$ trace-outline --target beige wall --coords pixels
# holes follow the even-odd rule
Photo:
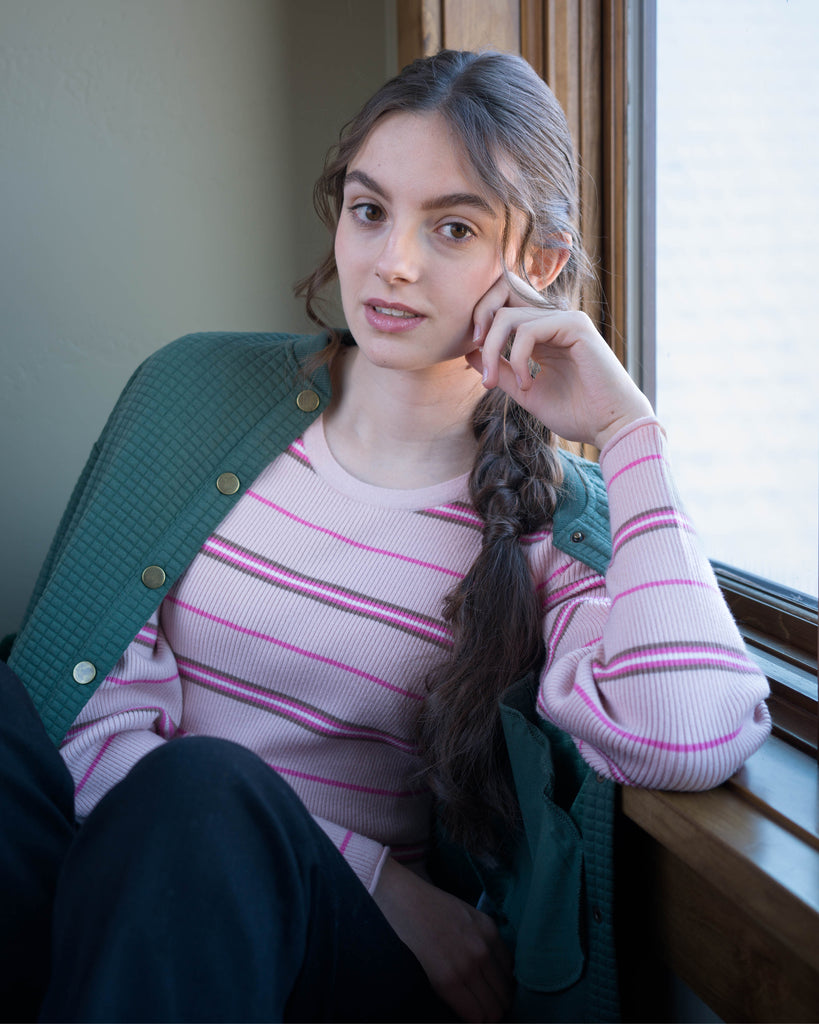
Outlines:
[[[1,312],[0,421],[4,469],[0,501],[0,633],[16,629],[36,573],[74,481],[123,384],[140,360],[167,341],[192,330],[303,329],[306,321],[291,293],[292,282],[312,265],[327,243],[310,207],[312,183],[339,126],[394,68],[395,32],[392,0],[0,0],[0,308]]]

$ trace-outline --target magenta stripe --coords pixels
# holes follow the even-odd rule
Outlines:
[[[108,747],[114,738],[113,734],[106,739],[89,767],[75,788],[75,797],[80,793],[96,768],[101,760]]]
[[[165,709],[158,709],[160,713],[159,722],[157,729],[159,735],[166,739],[172,738],[175,733],[175,725]]]
[[[582,598],[564,605],[558,614],[548,639],[546,669],[551,668],[557,648],[578,608],[584,603]]]
[[[552,535],[552,531],[549,529],[546,529],[522,536],[520,539],[521,544],[528,546],[533,546],[547,539]]]
[[[463,578],[463,574],[444,567],[416,559],[397,553],[362,544],[329,529],[310,522],[301,518],[254,492],[249,490],[247,494],[284,516],[302,525],[332,537],[357,549],[400,560],[452,576],[459,579]]]
[[[476,513],[470,509],[462,506],[450,504],[423,510],[423,514],[432,517],[448,520],[480,529],[482,529],[484,524],[480,517]]]
[[[565,573],[574,563],[570,561],[560,566],[539,586],[545,586],[557,577]]]
[[[698,658],[681,656],[662,659],[649,656],[642,658],[633,657],[617,668],[593,665],[593,673],[596,680],[606,682],[636,674],[657,671],[710,668],[743,672],[753,671],[753,666],[745,660],[738,657],[733,659],[728,657],[720,658],[712,654]]]
[[[107,677],[108,681],[120,686],[140,684],[146,684],[155,685],[171,683],[177,680],[179,676],[175,675],[159,679],[142,678],[136,679],[122,679],[117,677],[112,674]]]
[[[259,577],[273,582],[284,583],[291,589],[309,597],[317,597],[330,601],[337,607],[355,613],[367,614],[382,621],[404,627],[424,639],[452,645],[452,632],[445,625],[433,623],[408,610],[378,602],[373,598],[363,595],[353,595],[325,581],[315,580],[300,576],[289,570],[266,561],[260,557],[237,548],[223,540],[210,537],[203,549],[223,561],[238,568],[252,571]]]
[[[601,682],[606,682],[632,675],[655,671],[713,668],[722,670],[749,671],[749,665],[745,663],[713,659],[681,659],[657,660],[647,660],[626,665],[614,670],[594,666],[594,677]]]
[[[623,467],[612,476],[609,481],[609,486],[619,477],[626,472],[643,463],[656,460],[663,461],[663,456],[660,454],[652,454],[635,460]]]
[[[535,589],[536,593],[544,589],[557,577],[563,574],[573,566],[574,562],[568,562],[557,569],[548,577],[537,585]]]
[[[345,853],[350,841],[353,836],[353,832],[347,831],[341,844],[339,848],[339,852],[343,855]]]
[[[155,648],[158,637],[158,632],[156,628],[145,625],[134,638],[134,642],[149,648]]]
[[[613,551],[615,552],[627,541],[642,532],[657,528],[661,526],[674,527],[685,531],[692,532],[692,528],[685,518],[674,513],[665,512],[661,514],[648,515],[634,520],[624,525],[614,538]]]
[[[669,586],[689,586],[704,589],[715,592],[715,588],[711,583],[688,579],[671,579],[669,580],[660,580],[648,582],[626,590],[612,598],[612,606],[622,598],[647,589]]]
[[[396,686],[371,674],[340,662],[294,646],[267,634],[246,628],[204,611],[169,595],[164,599],[194,614],[238,632],[275,645],[304,657],[350,673],[384,688],[415,700],[424,700],[423,695]]]
[[[195,682],[201,682],[216,691],[230,697],[241,696],[258,707],[276,712],[300,725],[332,738],[358,739],[384,743],[408,753],[417,753],[417,746],[409,741],[380,730],[336,719],[318,709],[289,698],[285,695],[272,691],[265,691],[245,681],[224,676],[212,670],[206,670],[180,659],[180,666],[188,678]]]
[[[592,748],[605,762],[613,779],[620,784],[629,785],[634,785],[631,779],[608,757],[600,751],[597,751],[596,748]]]
[[[312,468],[312,467],[303,444],[301,444],[300,439],[291,443],[287,450],[291,456],[304,463],[307,467]]]
[[[281,774],[295,777],[306,781],[313,782],[350,791],[379,796],[384,796],[394,798],[417,798],[422,792],[410,790],[400,791],[384,790],[330,779],[284,767],[270,764],[271,768]]]
[[[739,735],[742,730],[741,726],[731,733],[714,739],[692,744],[674,744],[629,733],[621,729],[603,715],[589,696],[575,683],[573,689],[581,698],[594,715],[608,730],[621,738],[653,748],[675,753],[682,753],[695,752],[712,749],[729,743]]]
[[[550,633],[547,643],[547,658],[544,670],[550,669],[556,656],[559,644],[563,639],[576,612],[587,605],[587,599],[580,598],[564,606],[558,615]],[[602,641],[603,636],[598,636],[583,644],[580,649],[583,650],[594,647]]]
[[[551,611],[567,598],[605,587],[605,581],[601,576],[595,575],[582,578],[553,593],[547,593],[542,603],[544,611]]]
[[[163,707],[146,705],[148,706],[135,706],[116,710],[109,716],[99,717],[91,721],[73,724],[67,732],[62,745],[66,745],[68,741],[85,732],[104,721],[111,721],[123,715],[146,712],[152,712],[162,720],[166,720],[171,723],[172,731],[175,727]]]
[[[705,655],[716,660],[720,663],[730,662],[748,667],[750,663],[741,651],[729,648],[718,647],[704,643],[647,646],[636,649],[626,650],[615,656],[605,665],[599,666],[606,670],[622,662],[653,660],[658,657],[674,660],[692,655]],[[700,663],[697,659],[691,663]]]

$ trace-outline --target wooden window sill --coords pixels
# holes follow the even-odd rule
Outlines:
[[[726,1021],[816,1021],[819,1008],[819,784],[816,760],[773,736],[738,774],[718,789],[700,794],[671,793],[624,788],[622,795],[623,816],[640,828],[639,872],[629,886],[628,907],[639,907],[631,936],[662,952],[662,959],[701,999]]]

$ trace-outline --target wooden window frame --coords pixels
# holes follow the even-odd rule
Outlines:
[[[815,940],[819,919],[819,781],[816,762],[819,721],[817,706],[817,605],[809,597],[715,560],[712,566],[749,651],[768,677],[772,694],[768,702],[774,725],[772,737],[728,783],[709,793],[689,794],[626,789],[622,793],[623,821],[637,826],[628,842],[630,854],[638,853],[639,871],[626,886],[641,909],[631,919],[629,941],[686,982],[725,1021],[813,1020],[819,1003],[819,952]],[[627,254],[621,269],[642,308],[640,344],[632,344],[625,363],[654,401],[655,279],[656,0],[629,0],[630,30],[631,113],[644,120],[639,132],[631,133],[631,166],[639,168],[638,183],[630,179],[631,216],[638,226],[627,236],[637,250]],[[666,993],[654,991],[653,1015],[674,1014]],[[639,991],[645,965],[631,992]],[[642,378],[633,370],[640,363]]]
[[[489,45],[521,53],[551,86],[564,108],[581,158],[581,228],[586,247],[598,273],[598,281],[583,294],[583,305],[617,355],[652,402],[656,400],[655,359],[655,288],[656,0],[397,0],[400,63],[443,47],[476,48]],[[714,562],[719,582],[749,647],[770,679],[772,691],[771,706],[777,735],[815,756],[819,742],[819,714],[816,697],[818,631],[816,606],[737,569]]]
[[[674,1019],[675,1008],[656,981],[669,969],[727,1021],[814,1020],[819,1000],[819,827],[819,777],[817,773],[817,618],[815,602],[729,566],[714,562],[716,575],[749,649],[769,677],[775,734],[728,783],[705,794],[669,793],[623,788],[619,821],[626,855],[619,871],[621,948],[630,951],[623,972],[624,1019],[643,1020]],[[583,234],[599,273],[599,287],[583,296],[585,307],[641,388],[655,402],[655,233],[656,0],[398,0],[399,62],[448,46],[458,48],[493,47],[521,52],[548,82],[564,106],[581,155],[585,204]]]

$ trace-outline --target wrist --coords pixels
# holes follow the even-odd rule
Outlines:
[[[648,399],[641,394],[642,402],[637,402],[629,409],[610,421],[605,427],[598,432],[592,443],[601,452],[611,440],[622,431],[638,421],[654,417],[654,411]]]

